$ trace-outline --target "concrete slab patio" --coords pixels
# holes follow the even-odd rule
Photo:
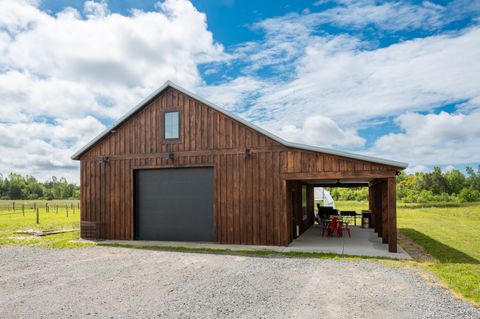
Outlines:
[[[355,226],[351,226],[351,238],[346,233],[343,238],[322,236],[322,229],[320,225],[315,224],[283,250],[286,251],[313,252],[325,252],[339,254],[362,256],[380,257],[384,257],[400,259],[411,259],[410,255],[404,250],[401,246],[397,245],[397,253],[392,253],[388,251],[388,244],[382,244],[382,238],[377,236],[373,229],[365,229]]]
[[[363,229],[359,227],[351,227],[351,238],[322,237],[320,225],[313,225],[303,234],[286,247],[276,246],[240,245],[223,244],[204,242],[153,241],[144,241],[138,240],[134,241],[124,240],[105,240],[100,242],[103,244],[114,244],[138,246],[165,247],[178,247],[198,249],[225,249],[234,251],[247,250],[260,251],[265,250],[279,252],[297,252],[320,253],[331,253],[358,256],[381,257],[385,257],[397,259],[412,259],[399,245],[397,254],[388,252],[388,244],[381,244],[381,238],[378,238],[372,229]]]

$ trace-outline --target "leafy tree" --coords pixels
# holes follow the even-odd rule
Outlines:
[[[9,182],[9,188],[8,195],[10,199],[25,199],[26,195],[25,197],[26,191],[25,193],[26,184],[25,180],[20,174],[12,173],[8,176]]]
[[[32,176],[23,177],[22,175],[15,173],[11,173],[7,178],[3,178],[3,175],[0,174],[0,199],[11,199],[15,200],[20,199],[78,199],[80,194],[79,186],[68,182],[65,178],[60,178],[52,177],[52,179],[43,183],[39,182]]]
[[[465,176],[457,169],[454,169],[450,171],[445,173],[445,177],[447,182],[447,189],[449,194],[458,194],[462,189],[465,186],[466,180]]]
[[[467,177],[460,171],[456,169],[444,173],[439,167],[435,167],[431,172],[419,172],[413,175],[409,175],[402,171],[397,177],[397,198],[406,202],[419,202],[417,203],[432,202],[471,201],[480,201],[480,164],[476,171],[470,167],[466,168]],[[364,200],[368,199],[368,190],[365,186],[364,188],[330,188],[332,196],[335,200]]]
[[[447,192],[447,185],[448,185],[446,177],[443,174],[440,168],[441,167],[434,167],[433,171],[428,173],[424,173],[422,181],[423,181],[422,188],[422,189],[427,190],[429,190],[434,194],[438,195],[442,193]]]
[[[473,168],[469,167],[466,167],[466,171],[468,176],[467,179],[467,184],[470,188],[475,190],[480,191],[480,165],[478,165],[477,172],[475,172]]]

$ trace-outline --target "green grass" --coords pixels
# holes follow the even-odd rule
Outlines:
[[[79,239],[79,231],[39,237],[35,236],[20,234],[14,234],[15,231],[32,229],[37,230],[46,230],[68,228],[79,228],[80,216],[78,209],[74,213],[70,208],[68,218],[64,205],[65,201],[59,201],[62,207],[58,209],[58,213],[50,207],[50,212],[46,212],[45,205],[39,205],[39,224],[36,224],[36,213],[31,209],[27,209],[24,216],[20,208],[14,212],[10,209],[0,209],[0,245],[19,245],[36,246],[50,248],[70,248],[90,246],[91,244],[71,242],[72,240]],[[55,201],[49,201],[51,207],[58,203]],[[0,207],[4,207],[3,202],[1,200]],[[41,201],[36,201],[37,205]]]
[[[457,207],[437,208],[399,207],[397,214],[397,219],[399,231],[406,235],[420,245],[434,258],[434,262],[426,262],[420,263],[421,266],[431,271],[444,281],[454,291],[480,305],[480,203],[475,203],[468,206]],[[368,208],[368,202],[337,202],[337,208],[346,210],[351,209],[359,210]]]

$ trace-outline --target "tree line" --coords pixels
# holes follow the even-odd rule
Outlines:
[[[466,167],[466,175],[457,169],[442,171],[440,167],[436,167],[430,172],[418,172],[414,174],[407,174],[403,172],[397,176],[397,198],[402,201],[408,203],[445,202],[469,202],[480,201],[480,164],[476,170],[470,167]],[[333,198],[337,200],[357,200],[359,201],[368,200],[368,190],[365,186],[364,188],[331,188],[330,190]]]
[[[69,182],[64,178],[51,177],[53,178],[44,182],[39,182],[34,176],[23,176],[17,173],[12,173],[6,177],[0,174],[0,199],[5,200],[29,200],[44,199],[48,200],[59,199],[79,199],[80,195],[80,189],[78,185]]]
[[[397,198],[405,202],[412,203],[441,202],[469,202],[480,201],[480,164],[475,171],[472,167],[466,167],[466,175],[457,169],[442,171],[440,167],[436,167],[430,172],[420,172],[413,174],[407,174],[403,172],[397,176]],[[0,174],[0,199],[20,200],[51,199],[80,199],[80,189],[78,185],[69,182],[64,178],[53,177],[45,182],[39,182],[32,176],[23,176],[16,173],[12,173],[6,177]],[[332,196],[335,200],[355,200],[362,201],[368,199],[368,188],[330,188]]]

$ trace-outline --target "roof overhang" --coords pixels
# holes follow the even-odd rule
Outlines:
[[[407,163],[384,159],[376,157],[335,150],[326,148],[291,142],[285,140],[246,120],[235,114],[228,111],[181,87],[170,81],[168,81],[143,100],[127,113],[109,127],[102,132],[74,154],[70,157],[74,160],[80,160],[81,156],[103,138],[122,124],[146,105],[163,91],[170,87],[175,89],[197,100],[223,114],[247,126],[287,147],[304,150],[322,153],[380,164],[391,166],[402,170],[408,167]]]

